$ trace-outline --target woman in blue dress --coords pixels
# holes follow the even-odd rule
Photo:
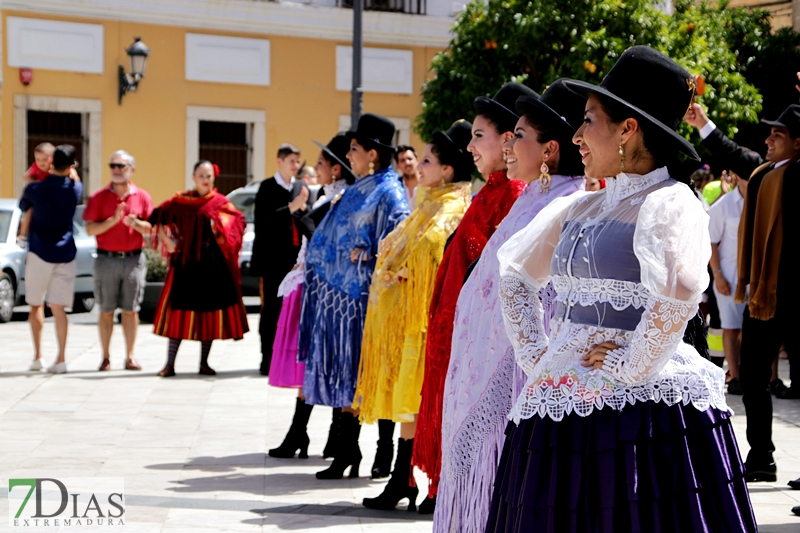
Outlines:
[[[316,474],[319,479],[340,479],[349,466],[349,477],[357,477],[361,456],[358,444],[360,425],[351,408],[355,391],[369,290],[379,242],[410,214],[407,200],[398,176],[391,168],[395,125],[386,118],[366,113],[360,118],[356,130],[347,133],[351,143],[347,156],[352,170],[359,178],[338,197],[332,200],[330,209],[315,232],[309,244],[306,258],[299,340],[299,359],[306,362],[303,389],[308,404],[343,408],[333,462],[329,468]]]
[[[527,380],[511,412],[505,445],[497,473],[487,532],[641,533],[648,532],[756,532],[756,525],[724,393],[725,375],[682,339],[708,282],[707,265],[711,253],[706,214],[687,184],[676,181],[678,152],[697,159],[695,149],[675,131],[695,94],[695,78],[672,60],[646,46],[628,48],[599,86],[567,80],[567,86],[588,96],[583,124],[575,134],[587,176],[607,179],[606,190],[556,199],[499,250],[501,303],[505,327]],[[542,324],[543,308],[536,291],[549,281],[557,292],[558,307],[546,333]]]

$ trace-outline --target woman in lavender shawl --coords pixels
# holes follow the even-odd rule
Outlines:
[[[540,210],[553,200],[584,188],[583,169],[577,147],[570,140],[582,120],[585,99],[567,88],[560,79],[545,91],[540,100],[524,97],[517,100],[517,111],[521,117],[516,125],[515,136],[504,146],[509,178],[523,180],[529,184],[489,241],[479,261],[462,288],[457,305],[451,356],[444,396],[442,438],[442,468],[434,520],[434,533],[483,531],[487,520],[496,470],[503,444],[508,413],[524,382],[524,375],[516,364],[512,347],[506,335],[498,297],[499,267],[496,252],[509,238],[528,224]]]

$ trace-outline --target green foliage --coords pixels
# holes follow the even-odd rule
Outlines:
[[[800,33],[794,31],[790,28],[781,28],[773,34],[763,36],[759,39],[747,41],[740,49],[740,56],[745,52],[752,58],[745,67],[745,76],[759,91],[763,97],[763,109],[760,117],[775,120],[788,105],[798,103],[798,93],[794,85],[798,83],[796,73],[800,68]],[[741,144],[763,152],[766,129],[756,124],[744,124],[736,140]]]
[[[148,282],[164,282],[167,274],[167,263],[165,258],[157,251],[145,246],[144,251],[146,258],[146,265],[147,269],[146,280]]]
[[[431,67],[433,77],[423,85],[423,113],[417,118],[416,131],[427,141],[434,129],[446,129],[455,120],[474,116],[472,102],[476,96],[491,96],[506,81],[520,81],[541,92],[556,78],[566,77],[599,83],[624,50],[634,45],[645,44],[664,52],[694,74],[701,74],[707,82],[705,95],[700,99],[720,128],[732,135],[737,131],[737,123],[757,121],[762,101],[759,92],[745,77],[745,72],[761,49],[769,32],[768,14],[763,10],[727,9],[727,1],[716,5],[706,1],[676,0],[674,14],[668,17],[649,0],[473,0],[455,22],[450,47],[436,56]],[[684,135],[697,135],[684,125]]]

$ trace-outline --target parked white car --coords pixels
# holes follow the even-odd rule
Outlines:
[[[0,199],[0,323],[7,322],[11,319],[14,306],[24,303],[25,287],[25,257],[28,249],[18,246],[16,239],[22,215],[16,199]],[[77,270],[75,286],[75,300],[72,312],[90,311],[94,305],[92,270],[94,258],[96,257],[96,239],[88,235],[83,225],[76,222],[73,229],[77,250],[76,263]],[[82,214],[82,205],[77,212]]]

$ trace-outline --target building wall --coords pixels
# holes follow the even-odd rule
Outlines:
[[[731,0],[728,6],[733,7],[762,8],[768,10],[771,16],[771,23],[773,30],[784,27],[791,27],[793,23],[793,0]]]
[[[337,132],[341,115],[350,113],[350,93],[336,89],[336,45],[350,46],[349,39],[301,37],[138,22],[3,9],[3,35],[7,35],[8,17],[41,18],[103,25],[103,74],[34,69],[33,83],[25,87],[20,81],[19,68],[9,66],[6,41],[3,45],[2,127],[0,149],[0,197],[15,196],[14,169],[20,167],[14,148],[14,101],[20,102],[20,95],[65,97],[98,100],[101,104],[102,180],[91,180],[92,187],[108,181],[107,156],[115,150],[124,148],[137,158],[136,182],[151,193],[155,201],[161,201],[186,185],[186,127],[188,106],[222,107],[263,110],[266,116],[266,176],[276,171],[275,154],[280,143],[291,142],[299,146],[310,163],[316,162],[318,151],[311,139],[325,142]],[[185,38],[186,32],[266,39],[270,41],[270,86],[191,81],[185,77]],[[413,59],[413,93],[409,94],[365,93],[363,110],[388,116],[412,119],[421,112],[419,89],[434,55],[445,46],[447,34],[439,38],[440,45],[410,45],[364,42],[371,47],[411,50]],[[129,62],[125,50],[133,41],[139,35],[151,50],[146,72],[137,92],[126,95],[120,106],[117,102],[117,67],[122,64],[129,71]],[[411,143],[420,145],[419,138],[412,132]]]

